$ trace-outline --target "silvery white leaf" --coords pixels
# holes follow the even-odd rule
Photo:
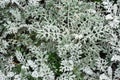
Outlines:
[[[108,68],[108,73],[109,77],[113,78],[112,77],[112,69],[110,65]]]
[[[117,4],[114,4],[113,8],[113,12],[116,16],[117,10]]]
[[[120,61],[120,56],[115,54],[115,55],[112,56],[111,61]]]
[[[110,80],[112,79],[108,79],[110,78],[104,74],[101,74],[99,77],[100,80]]]
[[[18,61],[23,62],[24,62],[24,59],[22,53],[20,51],[16,51],[15,54],[17,58]]]
[[[106,20],[112,20],[113,18],[114,17],[110,14],[106,15],[105,19],[106,17]]]
[[[89,66],[87,68],[86,66],[83,70],[86,74],[93,75],[93,71],[91,70]]]

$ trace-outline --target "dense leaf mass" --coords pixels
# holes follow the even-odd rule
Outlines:
[[[120,0],[0,0],[0,80],[119,80],[120,78]]]

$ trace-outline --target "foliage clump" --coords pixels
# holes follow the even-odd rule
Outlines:
[[[119,47],[120,41],[120,1],[118,0],[113,1],[105,0],[90,0],[86,1],[74,0],[1,0],[0,3],[0,80],[89,80],[116,80],[120,79],[120,45]]]

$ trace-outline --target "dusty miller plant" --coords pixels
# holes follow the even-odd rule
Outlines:
[[[120,45],[119,47],[120,41],[120,1],[118,0],[114,1],[104,0],[100,2],[94,2],[90,1],[90,2],[75,0],[17,0],[0,0],[0,80],[89,80],[119,80],[120,78]]]

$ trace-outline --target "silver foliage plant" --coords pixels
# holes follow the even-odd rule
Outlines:
[[[107,0],[103,0],[100,2],[88,2],[76,0],[19,0],[0,0],[0,80],[119,80],[120,78],[120,1],[116,0],[116,2]]]

